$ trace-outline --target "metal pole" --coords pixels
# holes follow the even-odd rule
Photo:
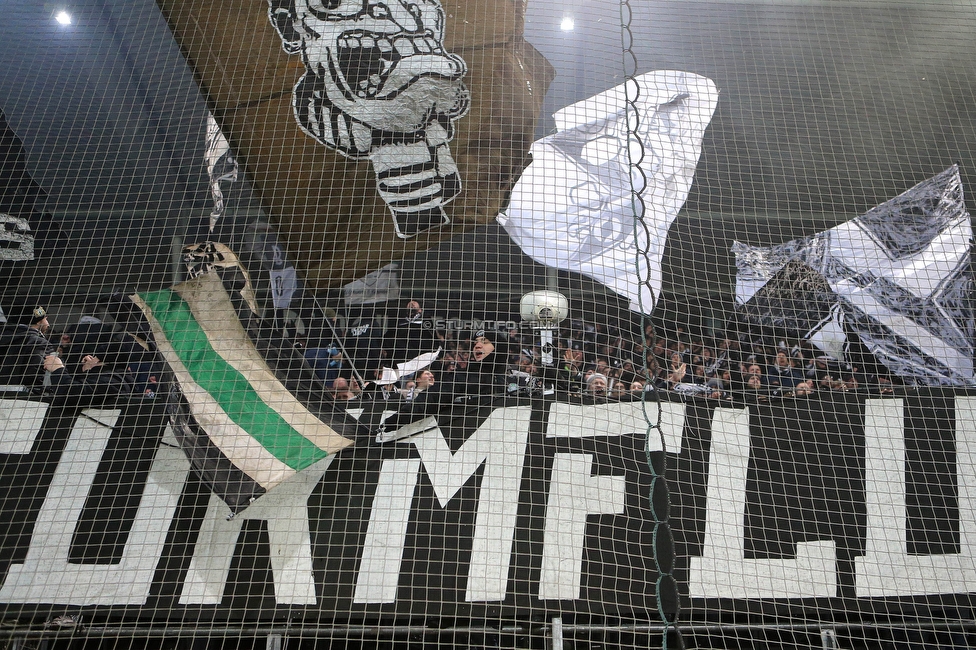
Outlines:
[[[563,650],[563,630],[561,617],[554,617],[552,620],[552,650]]]
[[[826,629],[821,629],[821,634],[822,650],[839,650],[840,646],[838,642],[835,630],[831,628]]]

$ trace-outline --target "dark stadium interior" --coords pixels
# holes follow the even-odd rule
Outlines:
[[[570,447],[596,458],[592,476],[609,476],[609,467],[657,459],[636,442],[631,457],[590,440],[555,441],[543,429],[554,400],[582,408],[647,402],[658,417],[671,403],[691,404],[677,436],[685,447],[668,454],[668,473],[688,480],[672,489],[667,542],[686,556],[676,580],[688,580],[687,560],[703,558],[706,478],[718,411],[753,413],[750,430],[772,432],[741,479],[752,491],[743,527],[764,531],[743,552],[747,559],[788,557],[800,541],[837,543],[837,573],[842,575],[831,596],[813,598],[698,597],[684,600],[684,648],[976,648],[972,595],[933,591],[883,599],[860,598],[855,563],[865,554],[866,469],[876,459],[863,449],[872,427],[893,411],[900,414],[910,524],[904,557],[962,554],[971,522],[963,511],[964,478],[957,477],[956,432],[974,385],[917,387],[893,376],[866,349],[852,348],[851,364],[830,359],[791,331],[736,329],[736,244],[772,246],[841,225],[958,164],[967,207],[976,191],[976,0],[525,0],[525,37],[556,68],[534,136],[552,135],[553,112],[628,79],[628,72],[684,70],[712,79],[720,92],[691,189],[669,232],[663,256],[663,289],[651,315],[628,309],[628,300],[579,272],[552,269],[532,260],[499,223],[482,223],[426,250],[403,255],[354,283],[313,292],[299,290],[290,311],[271,308],[274,299],[262,235],[274,232],[276,214],[270,214],[244,168],[235,183],[223,185],[226,210],[212,234],[207,231],[214,204],[204,147],[210,105],[156,0],[0,1],[0,116],[22,145],[27,172],[40,193],[32,209],[43,245],[29,265],[0,261],[0,317],[20,316],[25,309],[44,304],[55,336],[84,332],[83,316],[123,323],[127,295],[165,290],[186,278],[184,247],[210,239],[228,244],[251,270],[257,298],[277,343],[299,343],[285,352],[273,347],[273,371],[307,388],[338,413],[339,377],[351,402],[364,389],[347,384],[381,377],[378,367],[390,361],[408,299],[422,303],[431,340],[448,352],[434,364],[437,386],[419,400],[415,376],[397,377],[395,395],[408,425],[431,413],[425,402],[456,409],[483,319],[495,323],[520,321],[520,299],[531,290],[557,290],[569,299],[570,317],[556,330],[558,354],[586,354],[567,374],[540,372],[538,331],[494,327],[507,354],[505,377],[524,371],[528,379],[491,394],[528,419],[531,470],[552,473],[553,457]],[[326,648],[554,648],[553,613],[568,602],[562,648],[682,647],[662,640],[657,622],[632,621],[611,607],[592,616],[571,602],[521,592],[501,605],[465,602],[461,561],[445,546],[411,550],[418,567],[427,552],[449,569],[400,592],[445,593],[448,614],[419,612],[427,603],[418,597],[404,616],[390,601],[370,601],[365,623],[346,610],[333,619],[312,607],[275,602],[267,521],[246,520],[238,548],[260,549],[232,566],[224,603],[186,607],[167,578],[185,573],[209,495],[199,484],[183,493],[153,583],[174,592],[150,594],[186,620],[139,618],[138,607],[108,604],[95,621],[55,617],[67,608],[45,603],[4,605],[0,649],[314,650]],[[24,512],[36,517],[71,427],[49,419],[39,444],[18,453],[0,451],[0,516],[14,511],[20,519],[0,520],[0,575],[26,556],[31,526]],[[314,497],[349,509],[348,530],[312,531],[337,555],[315,566],[316,578],[346,577],[355,533],[365,535],[371,497],[361,485],[407,456],[379,443],[348,464],[360,473],[349,492],[320,490]],[[537,580],[540,569],[524,558],[542,547],[538,495],[521,499],[514,582]],[[454,514],[427,478],[417,490],[433,513],[409,532],[439,542],[453,535],[437,528]],[[365,391],[372,403],[347,424],[372,439],[388,415],[386,388]],[[95,529],[87,567],[117,563],[125,543]],[[142,487],[128,487],[128,503],[106,505],[123,530],[137,509]],[[472,482],[451,506],[468,535],[474,527]],[[173,415],[160,398],[124,415],[158,424]],[[386,335],[357,356],[353,331],[379,322]],[[443,427],[470,434],[488,415],[464,413]],[[609,541],[586,561],[607,565],[628,554]],[[357,584],[328,584],[328,596],[344,605]],[[138,479],[146,482],[154,446],[139,447]],[[598,586],[608,594],[630,584],[624,570]],[[635,69],[622,49],[621,21],[631,37]],[[119,333],[98,342],[107,354],[118,353]],[[610,379],[604,392],[590,392],[590,376]],[[134,395],[157,397],[142,377]],[[100,482],[117,469],[107,461],[98,467]],[[234,270],[221,276],[226,288],[241,280]],[[825,430],[806,431],[806,422],[821,417]],[[574,16],[574,29],[560,29],[559,17]],[[71,11],[71,24],[58,24],[56,12]],[[762,389],[750,390],[750,377],[763,376]],[[0,176],[0,199],[13,186]]]
[[[967,186],[974,168],[976,120],[971,119],[976,74],[971,4],[779,2],[642,3],[632,5],[635,56],[640,70],[685,69],[712,78],[720,90],[719,106],[705,137],[703,153],[688,202],[672,229],[665,264],[665,303],[728,306],[734,270],[728,250],[731,239],[769,244],[839,224],[957,162]],[[210,205],[202,148],[206,105],[155,3],[90,0],[71,4],[75,22],[67,27],[52,20],[56,3],[15,4],[4,10],[0,104],[14,131],[25,143],[32,175],[49,194],[44,209],[53,215],[65,239],[64,260],[48,261],[75,274],[42,267],[20,287],[5,287],[6,293],[61,296],[167,284],[174,246],[192,242],[203,233]],[[576,13],[576,30],[563,33],[546,7],[528,2],[525,34],[557,69],[542,115],[623,80],[618,10],[613,2],[569,3],[565,13]],[[500,293],[524,293],[523,280],[505,277],[506,245],[490,233],[466,261],[477,266],[478,277],[496,281]],[[436,274],[406,287],[408,293],[457,291],[449,261],[438,260]],[[223,228],[258,214],[261,208],[245,189],[235,188]],[[494,295],[496,287],[485,282],[483,292]],[[552,123],[543,119],[540,136]]]

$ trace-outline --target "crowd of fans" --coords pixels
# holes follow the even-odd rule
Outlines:
[[[503,329],[476,329],[478,321],[464,321],[469,327],[443,327],[454,322],[428,318],[419,301],[409,300],[395,317],[379,311],[342,319],[330,311],[323,326],[290,340],[335,401],[378,398],[416,406],[476,397],[554,393],[612,399],[632,398],[652,391],[667,391],[709,399],[759,401],[837,391],[892,392],[892,378],[837,361],[806,342],[743,337],[714,340],[686,335],[681,329],[661,333],[648,324],[642,335],[577,318],[564,321],[554,333],[549,362],[544,362],[540,335],[534,330],[511,323]],[[0,384],[22,383],[25,390],[56,395],[79,395],[93,397],[155,397],[163,366],[152,345],[151,332],[142,336],[121,330],[87,315],[52,338],[45,309],[38,307],[5,325],[0,333],[5,373]]]
[[[305,356],[320,378],[332,387],[337,399],[359,398],[377,380],[382,397],[407,400],[457,399],[469,394],[492,395],[555,392],[600,398],[620,399],[650,391],[668,391],[711,399],[757,401],[806,396],[825,391],[892,392],[893,379],[829,357],[807,342],[754,337],[712,339],[688,336],[680,329],[664,333],[648,325],[641,336],[582,319],[565,320],[554,334],[551,364],[544,364],[539,334],[526,327],[510,327],[503,330],[450,329],[434,327],[448,321],[425,318],[421,303],[411,299],[398,319],[383,319],[374,315],[359,316],[342,327],[338,318],[332,313],[327,343],[305,348]],[[402,373],[394,384],[383,383],[383,368],[391,368],[439,348],[440,354],[420,371]],[[485,346],[492,347],[490,363],[486,363]],[[356,391],[344,389],[349,380],[356,384]]]
[[[89,403],[125,398],[154,398],[164,366],[148,333],[124,331],[94,316],[84,316],[58,333],[53,332],[47,311],[43,306],[36,306],[12,314],[0,328],[0,384],[5,392],[25,393],[83,400]]]

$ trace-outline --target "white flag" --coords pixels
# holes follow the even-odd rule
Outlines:
[[[631,300],[630,309],[650,313],[662,288],[661,264],[667,232],[688,195],[700,154],[703,135],[717,104],[718,92],[711,80],[688,72],[653,71],[621,85],[554,113],[558,132],[535,142],[531,149],[533,160],[514,187],[508,210],[497,220],[527,255],[547,266],[583,273]],[[638,214],[637,192],[644,200],[644,215]],[[627,109],[628,98],[635,102],[637,111]],[[638,163],[647,184],[635,167]]]
[[[390,385],[396,383],[402,378],[412,375],[432,365],[437,359],[442,351],[440,346],[436,351],[422,354],[410,360],[397,364],[397,368],[382,367],[382,377],[375,381],[376,385]]]
[[[225,210],[225,202],[221,182],[235,182],[238,178],[238,165],[232,153],[228,142],[212,113],[208,111],[207,116],[205,152],[205,160],[210,182],[211,193],[214,201],[214,207],[210,216],[210,231],[212,232]]]

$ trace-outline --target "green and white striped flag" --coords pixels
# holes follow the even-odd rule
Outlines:
[[[353,444],[314,414],[283,386],[249,338],[218,275],[212,271],[169,289],[132,296],[150,322],[159,351],[172,370],[196,423],[207,434],[210,458],[218,452],[225,475],[229,464],[243,475],[235,480],[255,483],[266,491],[327,456]],[[233,508],[234,494],[224,499]]]

